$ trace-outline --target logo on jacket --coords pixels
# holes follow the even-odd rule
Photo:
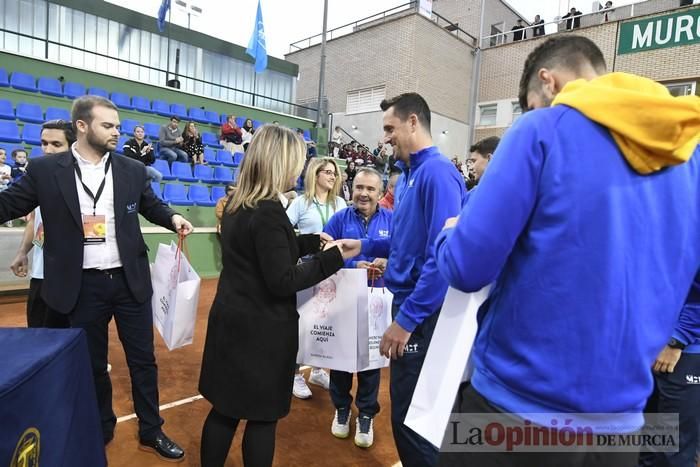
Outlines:
[[[696,384],[700,385],[700,376],[698,376],[687,374],[686,376],[686,380],[687,384]]]
[[[130,203],[132,204],[127,204],[127,213],[131,214],[136,212],[136,208],[137,204],[135,203]]]
[[[40,434],[37,428],[30,427],[22,434],[16,447],[10,463],[10,467],[36,467],[39,465],[40,445]]]
[[[409,180],[408,187],[413,187],[414,183],[414,179],[413,178]]]

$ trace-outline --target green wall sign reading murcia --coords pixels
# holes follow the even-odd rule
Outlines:
[[[694,8],[682,12],[635,21],[621,23],[618,50],[618,55],[691,44],[700,43],[700,8]]]

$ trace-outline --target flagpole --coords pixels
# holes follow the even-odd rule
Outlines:
[[[316,128],[318,129],[322,128],[322,119],[324,115],[323,97],[324,91],[326,52],[327,15],[328,11],[328,0],[324,0],[324,6],[321,51],[320,74],[319,79],[318,102],[318,106],[316,124]]]
[[[167,55],[166,76],[166,87],[168,86],[169,80],[170,53],[171,41],[171,21],[172,5],[168,10],[168,23],[167,30],[168,28],[167,41]]]
[[[257,73],[258,72],[254,71],[254,82],[253,93],[252,106],[255,106],[256,97],[257,89]]]

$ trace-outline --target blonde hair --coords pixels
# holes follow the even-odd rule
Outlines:
[[[332,164],[336,173],[335,183],[329,192],[327,201],[335,210],[336,206],[336,199],[340,192],[342,181],[339,167],[337,163],[333,158],[326,157],[324,158],[316,158],[312,159],[308,166],[304,180],[304,193],[307,205],[310,206],[316,196],[317,185],[316,181],[318,173],[328,164]]]
[[[241,208],[255,208],[260,200],[277,200],[279,193],[288,192],[290,180],[297,177],[301,173],[305,161],[306,145],[292,130],[277,125],[264,125],[255,133],[241,166],[237,184],[238,187],[226,211],[231,215]]]

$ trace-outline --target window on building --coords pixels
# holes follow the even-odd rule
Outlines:
[[[481,105],[479,108],[479,115],[480,113],[479,124],[481,126],[492,126],[496,125],[497,119],[497,104],[490,104],[488,105]]]
[[[493,24],[491,25],[490,34],[490,46],[500,45],[504,43],[505,36],[503,34],[504,27],[504,23],[502,21],[501,23]]]
[[[372,112],[380,110],[379,106],[381,102],[386,96],[386,90],[384,85],[374,87],[350,91],[347,93],[346,110],[346,114],[351,114],[367,112]]]
[[[670,92],[674,96],[682,96],[693,95],[695,94],[696,84],[695,82],[686,82],[684,83],[678,83],[666,84],[666,86]]]
[[[514,123],[522,114],[522,110],[520,105],[519,102],[512,102],[512,123]]]

